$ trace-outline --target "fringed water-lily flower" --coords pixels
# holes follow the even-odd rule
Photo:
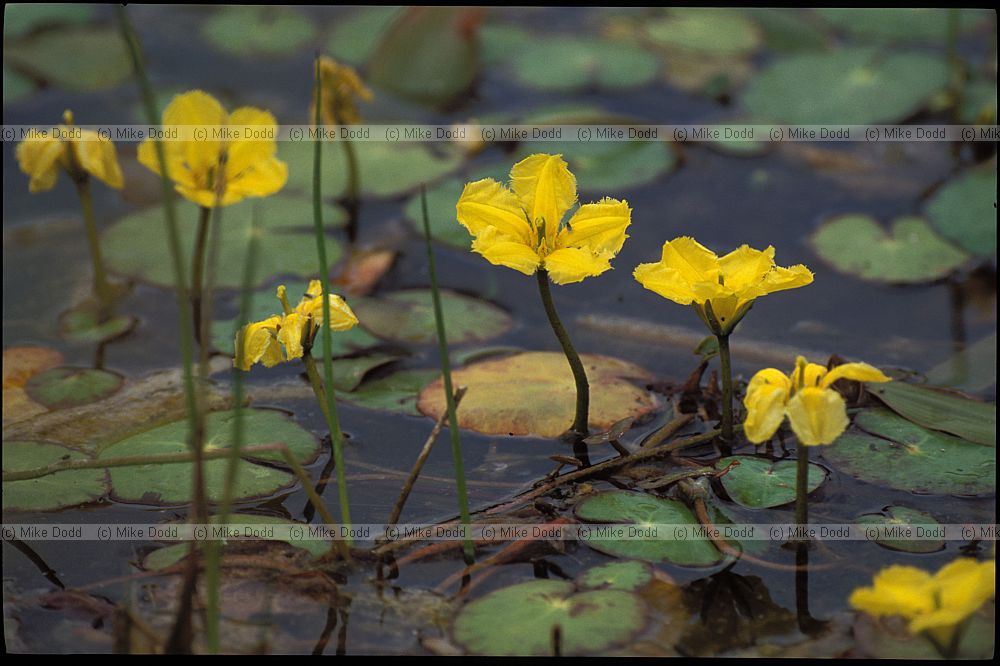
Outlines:
[[[567,220],[562,220],[577,200],[576,179],[560,155],[534,154],[514,165],[510,173],[510,189],[490,178],[467,183],[456,207],[458,220],[474,237],[472,249],[494,264],[508,267],[528,275],[544,269],[555,284],[574,283],[609,270],[611,260],[618,253],[627,237],[624,230],[630,225],[631,211],[627,202],[609,198],[583,205]]]
[[[21,170],[30,177],[29,192],[34,193],[51,190],[57,181],[60,170],[65,171],[76,183],[91,175],[114,189],[123,188],[123,176],[113,143],[96,132],[73,127],[73,113],[67,109],[63,117],[64,124],[54,131],[32,130],[27,138],[16,147],[16,156]]]
[[[716,334],[730,332],[751,307],[755,299],[774,292],[809,285],[813,280],[813,275],[803,264],[785,268],[777,266],[774,261],[774,248],[770,246],[762,252],[744,245],[720,258],[713,252],[689,237],[679,237],[664,244],[660,262],[637,265],[634,274],[635,279],[646,288],[681,305],[693,305],[702,320]]]
[[[248,371],[254,363],[260,362],[268,368],[281,362],[303,357],[314,343],[316,334],[323,322],[323,310],[322,287],[319,280],[312,280],[300,303],[293,308],[288,304],[285,285],[277,287],[277,296],[285,311],[284,315],[275,315],[261,321],[248,324],[236,336],[234,365],[242,370]],[[334,331],[346,331],[358,324],[358,319],[343,298],[338,295],[330,294],[330,329]]]
[[[177,193],[204,208],[214,207],[217,201],[223,206],[234,204],[248,197],[264,197],[278,192],[287,182],[287,165],[276,158],[277,147],[276,134],[277,123],[271,112],[251,107],[241,107],[229,114],[214,97],[200,90],[195,90],[174,97],[163,113],[162,125],[187,126],[184,131],[192,132],[195,139],[166,140],[162,142],[170,179],[174,181]],[[154,141],[146,140],[138,148],[138,160],[145,166],[160,175],[160,165]]]
[[[995,594],[995,561],[978,562],[970,558],[961,558],[946,565],[933,575],[921,569],[909,566],[895,565],[885,568],[876,575],[872,586],[855,589],[849,599],[850,606],[876,617],[889,616],[900,616],[908,620],[910,633],[927,632],[939,647],[951,644],[956,628]]]
[[[319,61],[319,72],[321,92],[320,97],[320,114],[323,123],[327,125],[347,125],[361,122],[361,115],[357,106],[358,100],[368,102],[373,99],[373,93],[363,83],[355,70],[349,66],[341,64],[328,56],[320,56]],[[310,119],[316,118],[316,90],[314,90],[312,104],[310,108]]]
[[[829,370],[819,364],[807,363],[803,357],[799,357],[794,370],[789,376],[774,368],[763,369],[755,374],[749,384],[744,402],[747,412],[744,428],[745,435],[753,443],[760,444],[771,438],[787,415],[793,431],[801,443],[808,446],[832,443],[843,433],[849,423],[844,400],[831,386],[840,379],[868,382],[887,382],[891,379],[874,367],[864,363],[846,363]]]

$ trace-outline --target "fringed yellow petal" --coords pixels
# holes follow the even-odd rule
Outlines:
[[[575,176],[571,173],[561,155],[534,154],[515,164],[511,171],[511,187],[521,202],[529,220],[534,225],[544,224],[546,238],[552,248],[562,217],[575,204],[577,196]]]
[[[552,282],[556,284],[568,284],[578,282],[585,278],[598,275],[610,269],[610,260],[613,255],[609,252],[596,254],[589,249],[569,248],[561,248],[547,255],[544,260],[544,267],[547,271]]]
[[[73,142],[75,157],[81,168],[89,174],[113,188],[120,189],[124,186],[123,174],[118,161],[115,147],[113,143],[100,137],[96,132],[88,131],[83,131],[81,139]]]
[[[527,275],[533,275],[537,270],[541,260],[536,250],[508,236],[498,233],[495,227],[486,227],[473,241],[472,250],[480,254],[492,264],[505,266],[511,268]]]
[[[757,444],[763,443],[771,438],[784,419],[786,406],[789,396],[791,385],[787,376],[777,369],[767,368],[756,373],[749,383],[744,403],[748,413],[744,424],[744,432],[750,442]]]
[[[580,207],[562,230],[557,234],[556,247],[571,247],[591,250],[596,253],[609,252],[614,255],[619,252],[627,237],[625,231],[631,222],[631,210],[626,202],[606,198],[597,203],[586,204]]]
[[[34,193],[51,190],[57,181],[60,167],[60,160],[64,155],[64,145],[60,140],[49,137],[31,137],[18,144],[15,153],[21,170],[30,177],[29,184],[29,192]]]
[[[829,444],[836,440],[844,431],[849,423],[846,413],[846,406],[842,397],[833,390],[808,387],[797,391],[789,401],[786,409],[792,429],[801,443],[808,446]]]
[[[493,226],[499,234],[527,245],[532,243],[532,228],[527,219],[519,201],[515,194],[492,179],[484,179],[466,184],[456,207],[457,220],[474,236],[479,236],[486,229]]]
[[[840,379],[846,379],[863,382],[887,382],[892,380],[887,376],[875,367],[865,363],[847,363],[835,367],[826,374],[823,378],[820,385],[825,388],[830,386]]]

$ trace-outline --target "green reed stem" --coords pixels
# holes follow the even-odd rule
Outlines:
[[[725,447],[731,447],[733,443],[733,428],[734,418],[733,401],[734,397],[732,377],[731,354],[728,334],[716,336],[718,341],[722,390],[722,408],[723,416],[721,428],[721,439]]]
[[[108,283],[104,266],[93,208],[92,196],[89,182],[89,178],[84,177],[74,180],[82,210],[84,223],[93,267],[93,287],[96,296],[102,306],[109,306],[112,300],[112,293]]]
[[[322,333],[326,415],[330,429],[338,487],[338,495],[343,525],[351,526],[343,449],[343,437],[339,421],[334,393],[332,362],[332,332],[329,325],[331,320],[329,296],[330,292],[329,269],[322,216],[321,177],[322,144],[318,139],[314,145],[313,184],[313,204],[314,222],[319,262],[319,275],[323,292],[323,301],[322,305],[323,317]],[[317,56],[315,67],[315,82],[318,100],[322,100],[322,84],[320,74],[319,58]],[[315,121],[317,128],[321,123],[320,104],[316,104]],[[347,546],[342,551],[347,558]],[[348,536],[346,546],[352,545]]]
[[[541,269],[537,273],[537,280],[543,305],[552,328],[563,350],[572,371],[576,386],[576,407],[575,416],[572,428],[578,437],[586,437],[589,432],[589,384],[583,364],[570,339],[568,334],[559,317],[552,296],[547,270]]]
[[[463,548],[467,563],[471,564],[474,559],[474,548],[471,538],[471,522],[462,454],[455,396],[452,380],[446,332],[434,257],[425,188],[421,186],[421,196],[422,216],[433,302],[441,368],[443,380],[453,457],[460,515],[464,530]]]
[[[316,362],[310,351],[304,351],[302,359],[306,370],[306,374],[325,420],[332,431],[332,425],[327,403],[327,396],[322,379],[317,368]]]
[[[199,208],[199,216],[192,258],[191,275],[191,308],[193,315],[193,324],[196,341],[204,348],[207,339],[202,336],[202,313],[204,269],[209,227],[211,226],[212,210],[204,206]]]

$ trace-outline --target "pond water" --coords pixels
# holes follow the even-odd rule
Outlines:
[[[655,169],[642,185],[618,184],[581,191],[581,202],[608,196],[627,199],[633,210],[629,238],[606,275],[552,290],[561,315],[580,352],[611,356],[640,365],[653,377],[650,386],[681,385],[699,363],[693,349],[706,334],[695,314],[640,287],[630,274],[636,264],[658,260],[663,241],[686,234],[722,254],[739,245],[775,246],[778,265],[806,264],[816,275],[813,285],[760,299],[734,335],[734,373],[744,382],[763,366],[790,370],[799,351],[822,364],[831,354],[922,377],[966,347],[992,349],[992,362],[973,355],[972,365],[995,363],[996,303],[995,253],[970,258],[946,276],[902,284],[863,279],[836,269],[819,255],[810,240],[822,224],[838,215],[865,214],[885,225],[901,216],[923,215],[929,196],[963,171],[994,160],[995,144],[961,146],[952,142],[788,143],[739,155],[708,144],[668,144],[673,167]],[[907,564],[934,571],[962,554],[992,557],[992,545],[950,541],[934,553],[905,553],[868,543],[828,541],[814,547],[807,582],[790,569],[796,553],[767,542],[754,556],[786,567],[772,568],[749,559],[709,567],[655,562],[670,591],[644,592],[650,611],[642,631],[602,654],[714,654],[837,656],[856,649],[848,595],[888,564]],[[39,345],[61,353],[61,367],[100,367],[122,375],[128,385],[179,364],[176,303],[170,289],[138,279],[116,309],[137,319],[133,331],[105,343],[71,342],[59,333],[59,316],[89,294],[91,265],[74,189],[64,174],[53,192],[30,195],[11,141],[3,142],[3,349]],[[452,647],[452,620],[462,604],[434,588],[465,566],[458,551],[405,563],[386,581],[373,561],[329,568],[340,597],[331,602],[318,585],[252,573],[228,574],[223,589],[227,650],[363,654],[444,652]],[[747,69],[715,95],[683,86],[671,74],[670,51],[643,46],[661,59],[656,76],[634,86],[585,85],[568,90],[522,83],[494,47],[479,68],[473,88],[440,110],[405,101],[374,85],[375,101],[362,107],[366,121],[441,124],[491,118],[520,118],[553,106],[590,109],[656,124],[716,122],[748,116],[740,94],[774,62],[805,52],[826,53],[873,43],[890,53],[917,51],[946,59],[946,40],[879,39],[809,12],[785,11],[823,34],[821,45],[786,51],[762,14],[737,14],[756,26],[757,44],[734,61]],[[31,652],[113,651],[121,636],[112,628],[113,604],[125,604],[162,638],[170,626],[180,576],[137,575],[141,558],[162,543],[10,541],[4,536],[3,555],[6,648]],[[335,42],[334,28],[363,9],[297,7],[311,29],[287,52],[237,54],[210,41],[203,30],[217,7],[129,6],[161,105],[175,92],[203,88],[232,108],[247,104],[269,109],[281,123],[305,122],[310,94],[313,52]],[[347,398],[339,403],[353,521],[383,523],[433,422],[429,417],[358,407]],[[509,329],[452,347],[453,357],[481,346],[558,352],[532,277],[488,263],[470,251],[439,242],[436,246],[439,285],[496,305],[511,316]],[[995,497],[916,493],[856,479],[814,453],[829,477],[810,497],[810,519],[817,523],[839,523],[899,505],[931,514],[939,523],[996,522]],[[461,439],[473,510],[495,506],[528,489],[553,470],[552,455],[571,455],[570,447],[556,439],[486,435],[463,429]],[[143,123],[136,84],[130,77],[100,90],[73,90],[38,76],[30,93],[3,102],[4,125],[51,125],[70,107],[79,123],[132,124]],[[357,246],[392,250],[396,259],[372,295],[430,286],[424,243],[405,210],[415,189],[364,197],[359,210]],[[660,11],[493,8],[486,13],[482,30],[522,29],[535,41],[549,40],[550,32],[597,42],[605,53],[641,40],[626,31]],[[539,542],[514,562],[494,567],[468,598],[537,578],[570,579],[613,558],[570,540],[561,549]],[[246,389],[254,407],[282,409],[319,439],[327,433],[325,422],[293,362],[248,373]],[[429,523],[453,519],[457,511],[452,459],[445,429],[403,511],[402,523]],[[4,523],[154,523],[184,518],[187,508],[103,500],[53,512],[4,512]],[[119,220],[156,202],[157,180],[136,162],[134,142],[117,145],[127,184],[121,193],[95,182],[94,205],[104,238]],[[978,76],[992,72],[995,123],[996,22],[994,13],[960,33],[956,52]],[[315,522],[304,491],[298,485],[234,507],[244,513]],[[408,368],[438,368],[436,341],[387,344],[401,359],[367,373],[363,385]],[[477,178],[484,169],[506,170],[523,155],[519,147],[503,144],[470,156],[437,183]],[[624,474],[587,480],[588,488],[562,489],[547,501],[565,516],[579,494],[634,487],[640,476]],[[793,523],[792,505],[753,510],[725,502],[735,522]],[[658,393],[661,408],[621,438],[629,447],[673,417],[669,398]],[[946,104],[929,102],[902,115],[875,120],[949,124]],[[238,290],[219,289],[214,300],[217,319],[230,320],[238,310]],[[275,286],[307,277],[262,275],[257,304],[269,300]],[[5,77],[8,43],[75,28],[71,22],[5,37]],[[314,480],[333,473],[327,445],[306,469]],[[961,387],[978,400],[995,401],[995,370],[990,381]],[[98,7],[80,24],[99,28],[116,26],[108,7]],[[230,375],[223,358],[213,378],[221,395],[229,391]],[[710,464],[718,454],[709,445],[691,450],[690,460]],[[322,490],[332,514],[339,516],[335,481]],[[808,589],[808,612],[820,625],[802,624],[801,587]],[[166,248],[143,247],[144,238],[133,238],[137,252],[166,255]],[[591,448],[592,463],[618,455],[609,448]],[[502,550],[499,545],[479,548],[480,560]],[[574,167],[572,143],[558,146]],[[315,253],[312,236],[303,236],[303,251]],[[678,468],[677,458],[657,463],[665,471]],[[736,453],[752,455],[755,447],[744,442]],[[698,420],[689,433],[715,426]],[[133,628],[139,647],[149,637]],[[290,223],[308,229],[308,217]],[[333,233],[346,249],[346,233]]]

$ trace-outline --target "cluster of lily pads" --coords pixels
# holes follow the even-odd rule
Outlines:
[[[317,206],[317,223],[324,231],[351,224],[347,213],[360,197],[401,195],[420,183],[441,181],[405,207],[414,225],[430,210],[430,235],[444,243],[471,249],[488,261],[536,277],[542,303],[565,357],[535,352],[470,364],[454,372],[450,381],[469,388],[457,414],[457,425],[482,432],[555,437],[567,432],[575,444],[613,425],[626,402],[639,417],[657,409],[649,394],[630,382],[645,372],[620,360],[577,354],[549,288],[603,275],[626,242],[632,211],[627,201],[608,197],[577,207],[578,189],[593,193],[646,182],[674,166],[677,154],[665,144],[520,146],[506,185],[499,164],[454,177],[469,146],[451,146],[433,155],[421,147],[366,143],[322,146],[324,192],[347,203]],[[393,351],[368,353],[383,340],[423,344],[439,339],[435,323],[445,323],[450,343],[476,341],[511,324],[503,310],[456,292],[418,289],[344,297],[331,292],[328,269],[342,259],[385,264],[386,257],[357,259],[332,237],[318,233],[322,280],[279,285],[276,301],[255,300],[234,319],[213,318],[201,299],[208,272],[212,287],[253,289],[279,273],[306,279],[316,275],[316,257],[301,251],[302,232],[285,221],[314,214],[303,194],[312,187],[313,144],[148,142],[139,146],[139,163],[169,181],[183,201],[177,208],[179,244],[191,290],[190,318],[199,348],[225,350],[240,371],[301,359],[336,448],[340,438],[333,393],[354,404],[444,419],[452,397],[439,370],[415,369],[364,382],[367,372],[400,359]],[[746,385],[740,425],[728,339],[759,297],[813,282],[806,266],[776,266],[774,248],[739,247],[721,257],[686,235],[664,242],[658,261],[636,265],[633,277],[645,288],[693,310],[717,343],[722,391],[718,443],[725,455],[700,473],[716,476],[732,502],[754,511],[796,503],[797,522],[805,522],[807,495],[822,485],[827,472],[808,461],[808,447],[824,445],[823,459],[849,475],[900,490],[981,496],[995,489],[995,407],[896,380],[864,362],[822,366],[800,357],[792,368],[762,368]],[[603,41],[639,44],[609,51],[582,38],[535,40],[521,27],[488,23],[482,31],[483,60],[509,69],[520,84],[551,90],[642,85],[660,75],[660,55],[699,66],[664,75],[678,87],[718,96],[749,79],[742,106],[753,119],[811,124],[832,89],[862,95],[838,94],[830,114],[842,123],[885,121],[905,116],[945,83],[939,60],[918,54],[887,54],[879,44],[811,54],[806,41],[827,39],[818,24],[771,13],[700,10],[667,13],[651,21],[614,20]],[[535,581],[498,590],[464,607],[453,624],[454,640],[470,651],[488,654],[551,652],[589,653],[629,640],[648,612],[641,592],[656,588],[657,576],[643,561],[710,567],[731,555],[708,541],[622,541],[589,537],[593,549],[630,560],[588,570],[572,581]],[[114,431],[123,436],[100,441],[77,439],[65,424],[53,424],[45,440],[5,438],[4,509],[45,510],[111,497],[124,502],[182,504],[190,501],[191,460],[139,468],[99,466],[126,456],[181,456],[189,451],[189,423],[151,418]],[[115,310],[127,285],[111,282],[107,272],[173,287],[177,273],[161,249],[173,241],[161,207],[126,216],[98,239],[88,184],[93,178],[119,190],[125,185],[113,143],[91,135],[62,140],[42,133],[18,146],[17,157],[32,192],[49,190],[63,173],[76,184],[93,260],[94,301],[71,312],[69,330],[107,340],[132,328],[135,319]],[[967,170],[932,195],[920,216],[897,219],[889,232],[867,215],[842,215],[824,222],[811,238],[816,253],[839,270],[873,281],[912,283],[938,279],[996,251],[981,209],[957,205],[995,187],[995,163]],[[358,104],[373,95],[349,64],[367,63],[372,82],[397,94],[446,98],[463,88],[469,61],[453,58],[440,90],[407,90],[418,62],[386,47],[372,53],[352,35],[428,30],[453,14],[439,8],[401,23],[395,8],[360,9],[330,35],[331,51],[344,62],[319,59],[310,118],[329,125],[360,123]],[[288,417],[272,410],[208,410],[203,434],[205,493],[211,502],[262,497],[295,483],[295,476],[272,465],[288,459],[307,465],[321,454],[314,437]],[[888,567],[849,601],[872,617],[902,616],[943,655],[954,655],[969,620],[993,594],[993,562],[959,558],[934,575],[912,567]],[[25,403],[52,412],[100,400],[127,400],[120,377],[106,371],[70,369],[39,351],[18,385]],[[218,48],[234,54],[265,51],[289,38],[299,47],[317,36],[292,13],[264,17],[229,7],[203,27]],[[575,505],[575,518],[583,523],[698,524],[687,502],[646,493],[613,491],[592,494]],[[175,95],[161,115],[167,125],[277,125],[271,112],[246,106],[231,112],[202,90]],[[753,444],[770,444],[786,418],[798,444],[797,463],[729,453],[744,437]],[[516,389],[552,406],[514,420],[497,416],[496,398]],[[838,10],[824,10],[822,20],[842,31],[868,37],[890,27]],[[841,380],[863,382],[884,408],[861,410],[851,422]],[[751,79],[752,54],[776,38],[796,52]],[[934,518],[903,507],[889,507],[858,522],[928,524]],[[603,110],[556,109],[521,122],[579,122],[607,116]],[[235,474],[219,452],[281,441],[287,451],[262,450],[238,459]],[[154,570],[175,563],[186,551],[175,546],[157,551],[143,563]],[[586,55],[560,69],[536,66],[567,48]],[[902,551],[940,550],[943,543],[881,541],[883,546]],[[267,23],[250,40],[233,37],[233,20]],[[262,249],[249,276],[243,271],[249,237]],[[734,521],[720,501],[708,507],[715,523]],[[499,618],[512,618],[503,631],[479,631]],[[887,87],[883,100],[870,105],[867,90]],[[239,418],[247,438],[234,443],[231,428]],[[435,317],[432,291],[439,295],[443,317]],[[247,198],[261,199],[251,208],[232,206]],[[724,150],[754,151],[758,146],[732,145]],[[923,22],[898,34],[920,35]],[[942,457],[955,476],[941,477]],[[208,257],[213,232],[219,256]],[[66,469],[65,461],[95,464]],[[719,30],[732,37],[719,48]],[[916,81],[897,73],[919,71]],[[313,355],[327,366],[322,377]]]

